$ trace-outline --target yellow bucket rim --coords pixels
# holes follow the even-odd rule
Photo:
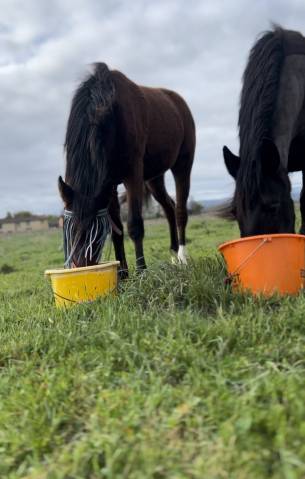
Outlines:
[[[46,270],[44,273],[45,276],[51,276],[56,274],[57,276],[58,274],[67,275],[81,272],[85,273],[88,272],[97,271],[101,270],[106,269],[112,266],[119,266],[120,262],[118,261],[113,261],[111,262],[104,262],[97,265],[83,267],[79,267],[68,269],[60,268],[62,269],[54,269]]]

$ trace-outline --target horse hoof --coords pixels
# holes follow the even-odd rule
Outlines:
[[[142,274],[143,276],[146,270],[146,266],[145,268],[141,267],[143,268],[136,268],[136,274],[139,278],[140,276],[141,278]]]
[[[181,264],[187,264],[187,260],[186,249],[185,245],[180,245],[179,247],[178,254],[177,259],[178,257],[178,262]]]
[[[123,280],[127,280],[129,276],[128,271],[129,270],[125,270],[121,269],[123,270],[119,270],[118,275],[119,275],[119,279],[122,281]]]

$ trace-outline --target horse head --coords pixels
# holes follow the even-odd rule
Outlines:
[[[226,147],[223,148],[224,161],[227,169],[230,174],[235,180],[235,191],[232,204],[232,212],[239,225],[240,233],[242,237],[263,234],[288,233],[294,233],[295,214],[293,202],[291,198],[291,187],[287,170],[282,166],[278,149],[272,140],[264,138],[260,146],[254,154],[252,162],[247,158],[241,158],[235,155]]]
[[[60,193],[64,203],[64,240],[65,266],[70,267],[80,267],[94,265],[98,263],[107,237],[111,230],[110,219],[108,213],[108,204],[111,190],[109,186],[104,186],[101,193],[94,197],[85,196],[76,191],[59,177],[58,185]]]

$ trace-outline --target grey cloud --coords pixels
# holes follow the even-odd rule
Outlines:
[[[36,0],[2,0],[5,17],[0,24],[0,39],[2,46],[0,54],[0,217],[9,210],[28,209],[38,212],[59,212],[61,205],[56,188],[58,174],[64,172],[63,142],[67,117],[73,92],[85,74],[91,61],[104,61],[114,68],[119,69],[136,82],[154,86],[164,86],[176,90],[186,98],[193,112],[197,126],[197,149],[192,178],[192,197],[202,198],[230,196],[233,189],[233,182],[225,170],[222,158],[222,145],[227,144],[233,151],[238,152],[237,124],[238,106],[242,74],[251,46],[260,32],[269,28],[271,20],[290,28],[302,30],[305,20],[305,4],[298,0],[242,1],[208,0],[204,1],[158,0],[151,2],[140,0],[103,0],[55,0],[47,2]],[[173,181],[167,179],[169,189],[173,193]],[[300,182],[296,175],[294,182]]]

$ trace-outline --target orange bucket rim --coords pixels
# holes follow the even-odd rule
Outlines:
[[[296,238],[305,239],[305,235],[300,234],[288,233],[279,233],[277,234],[267,234],[251,236],[237,239],[225,242],[218,246],[218,250],[221,251],[228,246],[244,242],[262,239],[281,238]]]
[[[83,267],[69,268],[51,269],[47,270],[44,272],[45,276],[49,276],[61,274],[65,275],[66,274],[72,274],[82,272],[84,273],[89,272],[99,271],[108,268],[106,267],[117,266],[121,263],[118,261],[112,261],[110,262],[104,262],[96,265]]]

